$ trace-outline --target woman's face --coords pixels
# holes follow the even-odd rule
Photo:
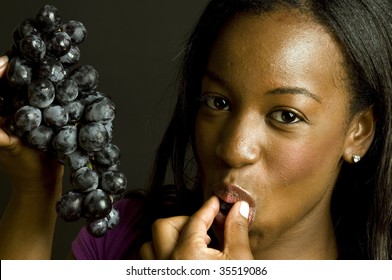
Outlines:
[[[265,254],[272,256],[281,249],[290,255],[290,250],[299,246],[305,248],[318,240],[334,238],[329,209],[332,191],[341,166],[348,123],[348,100],[342,56],[338,46],[322,26],[302,14],[295,12],[276,11],[258,16],[247,14],[239,15],[225,26],[212,48],[203,80],[201,96],[202,104],[197,115],[195,130],[196,149],[205,200],[212,195],[217,195],[221,201],[221,210],[214,223],[214,233],[221,239],[225,217],[231,204],[239,200],[247,200],[251,208],[249,237],[252,249],[256,257]]]

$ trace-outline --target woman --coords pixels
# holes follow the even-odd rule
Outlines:
[[[83,230],[74,242],[73,255],[77,258],[137,258],[141,247],[141,257],[148,259],[323,259],[351,258],[387,259],[392,257],[391,240],[392,190],[390,179],[392,69],[392,33],[391,4],[388,0],[281,1],[212,0],[201,17],[186,46],[178,100],[173,117],[158,150],[149,193],[144,199],[132,193],[118,205],[126,219],[103,239],[93,239]],[[17,140],[2,133],[1,165],[14,181],[15,190],[8,209],[1,222],[1,248],[5,258],[19,257],[49,258],[55,218],[53,207],[61,189],[62,169],[57,165],[48,171],[45,157],[20,145]],[[174,186],[166,185],[167,168],[172,165]],[[13,165],[22,166],[28,172],[22,177],[14,173]],[[27,182],[32,185],[28,191],[22,188]],[[19,246],[22,239],[28,247]],[[36,201],[50,201],[44,205]]]

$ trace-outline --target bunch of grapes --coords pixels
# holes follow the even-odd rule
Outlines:
[[[78,65],[80,58],[79,45],[85,40],[87,32],[85,27],[81,22],[74,20],[63,22],[58,9],[50,5],[46,5],[39,10],[34,18],[25,20],[15,28],[13,35],[13,44],[8,54],[10,59],[6,72],[6,78],[1,80],[0,110],[3,116],[8,115],[6,126],[9,132],[21,138],[27,144],[42,151],[52,154],[69,169],[71,189],[62,194],[56,205],[57,214],[66,221],[75,221],[85,217],[88,231],[96,237],[102,236],[119,223],[119,212],[112,204],[123,195],[127,186],[127,179],[119,169],[120,151],[119,147],[112,143],[113,135],[113,121],[115,117],[115,104],[111,99],[97,90],[99,79],[98,71],[90,65]]]

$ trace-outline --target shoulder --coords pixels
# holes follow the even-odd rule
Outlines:
[[[144,217],[144,211],[146,199],[144,195],[138,192],[129,192],[126,196],[114,204],[114,207],[119,211],[120,217],[120,221],[118,225],[111,230],[110,230],[102,237],[98,238],[92,237],[84,227],[72,244],[72,250],[76,259],[135,259],[139,258],[139,252],[141,245],[147,240],[149,233],[145,230],[149,228]]]

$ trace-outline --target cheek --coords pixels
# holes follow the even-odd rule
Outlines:
[[[307,192],[321,191],[333,184],[336,177],[339,172],[342,152],[342,143],[337,143],[337,137],[332,144],[326,139],[296,143],[292,143],[274,148],[275,152],[270,158],[265,161],[267,172],[265,173],[270,174],[271,185],[275,185],[274,181],[280,183],[276,188],[281,188],[285,191],[291,188],[294,192],[299,190],[299,194]]]

